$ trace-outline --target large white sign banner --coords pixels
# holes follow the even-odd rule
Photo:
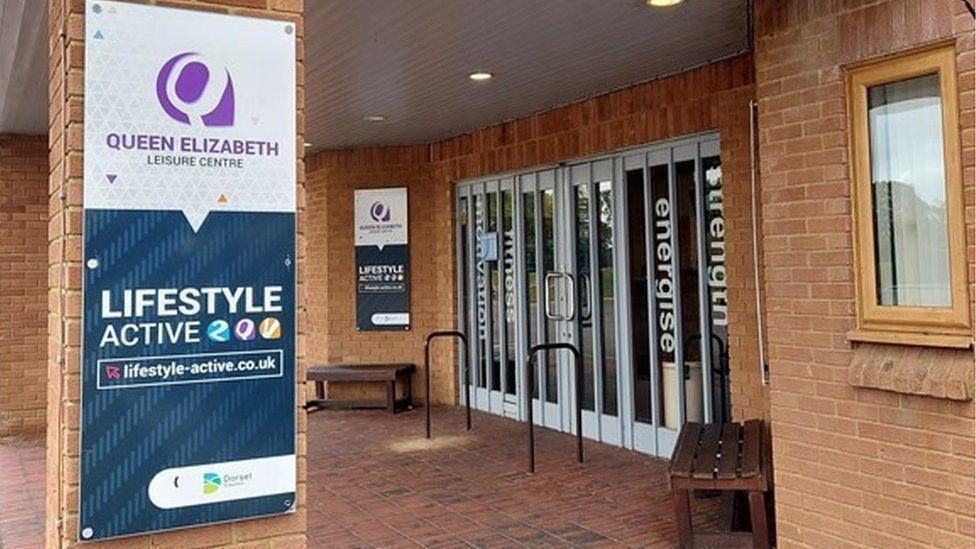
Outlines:
[[[196,231],[211,211],[295,211],[296,133],[294,25],[285,22],[114,2],[89,0],[85,74],[85,207],[154,210],[181,210]]]
[[[291,22],[100,0],[85,1],[84,136],[84,245],[78,537],[82,542],[295,511],[296,490],[295,397],[296,28]]]

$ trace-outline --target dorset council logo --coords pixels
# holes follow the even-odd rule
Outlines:
[[[384,204],[380,202],[375,202],[371,208],[371,215],[374,221],[381,222],[388,222],[391,217],[390,208]]]
[[[217,492],[220,488],[222,483],[220,476],[214,473],[208,473],[203,473],[203,493],[208,495]]]
[[[167,115],[175,121],[188,125],[214,127],[234,125],[235,105],[235,97],[232,79],[229,71],[225,67],[213,71],[200,54],[193,52],[184,52],[171,58],[161,67],[156,80],[156,92],[159,103]]]

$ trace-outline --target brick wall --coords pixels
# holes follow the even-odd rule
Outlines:
[[[80,319],[81,301],[84,60],[84,2],[77,0],[49,0],[49,96],[50,100],[48,216],[48,360],[46,512],[46,546],[51,548],[77,546],[79,419]],[[103,542],[97,546],[151,547],[216,547],[252,545],[256,547],[304,547],[306,543],[306,466],[305,413],[298,409],[296,431],[296,451],[298,458],[297,512],[293,514],[129,538],[116,542]],[[160,5],[224,12],[239,15],[282,19],[295,22],[297,31],[297,141],[300,156],[304,139],[303,0],[159,0]],[[296,303],[298,320],[296,405],[303,404],[306,337],[305,284],[305,223],[304,162],[296,157],[298,180],[297,288]],[[65,45],[60,38],[62,26],[66,31]]]
[[[46,387],[47,375],[45,354],[47,333],[46,302],[47,212],[47,139],[43,136],[0,135],[0,358],[0,436],[42,433],[45,427]]]
[[[427,329],[454,327],[456,310],[453,182],[564,161],[695,133],[718,130],[722,139],[721,151],[725,177],[733,405],[736,417],[764,417],[769,404],[759,382],[752,265],[749,172],[749,100],[754,97],[752,57],[740,56],[696,69],[426,146],[320,152],[309,162],[309,200],[312,222],[309,233],[312,272],[309,283],[315,356],[328,360],[390,360],[389,347],[421,364],[423,335]],[[352,233],[352,191],[357,187],[407,185],[410,189],[413,331],[403,334],[385,332],[380,335],[355,333]],[[434,352],[433,367],[435,403],[457,401],[456,370],[452,356],[441,355]]]
[[[607,94],[434,144],[433,159],[439,188],[449,189],[450,182],[552,164],[576,158],[604,153],[686,135],[717,130],[721,136],[721,153],[724,179],[729,307],[730,376],[733,413],[737,418],[765,416],[768,402],[759,380],[757,334],[755,315],[750,208],[749,102],[754,96],[752,57],[747,54]],[[441,256],[447,260],[440,271],[452,277],[443,284],[453,284],[453,247]],[[446,212],[454,210],[443,194]]]
[[[957,43],[970,284],[974,279],[974,128],[973,21],[959,0],[891,0],[877,1],[801,0],[766,0],[756,3],[756,79],[760,108],[760,141],[769,353],[772,377],[771,411],[776,481],[777,522],[780,546],[838,547],[857,546],[896,547],[936,546],[973,547],[974,522],[974,404],[853,387],[848,382],[848,369],[856,349],[844,336],[854,323],[851,211],[844,65],[939,40],[955,39]]]
[[[441,312],[453,298],[452,287],[443,285],[443,276],[433,259],[441,253],[442,240],[454,238],[440,226],[443,215],[435,205],[435,188],[427,146],[330,151],[317,154],[308,163],[309,247],[309,265],[310,359],[312,363],[412,362],[422,367],[424,337],[429,331],[453,328],[453,321],[442,317]],[[387,331],[357,332],[356,327],[356,293],[353,206],[355,189],[402,186],[408,189],[411,330],[405,332]],[[432,402],[451,403],[456,399],[457,383],[448,366],[447,344],[435,344],[432,356]],[[342,399],[383,398],[383,388],[377,384],[345,384],[329,387],[329,396]],[[419,371],[413,379],[415,402],[422,402],[423,378]]]

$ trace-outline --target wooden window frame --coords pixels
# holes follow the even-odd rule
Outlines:
[[[874,61],[849,68],[847,72],[850,135],[849,146],[851,168],[855,297],[857,316],[855,329],[848,334],[849,340],[945,347],[970,347],[973,341],[967,275],[966,225],[964,219],[962,176],[954,42],[895,57]],[[874,227],[867,100],[869,87],[930,74],[939,75],[942,115],[946,205],[951,307],[881,306],[877,300]]]

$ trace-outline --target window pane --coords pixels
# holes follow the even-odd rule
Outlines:
[[[649,316],[648,274],[644,192],[644,174],[641,168],[626,171],[625,179],[629,198],[626,206],[629,237],[628,259],[630,266],[630,285],[631,297],[630,320],[632,327],[632,344],[631,348],[635,421],[652,423],[651,401],[651,349]]]
[[[711,375],[712,401],[714,420],[725,422],[731,415],[731,405],[729,396],[728,311],[729,296],[726,269],[726,227],[723,178],[720,155],[701,158],[701,177],[704,182],[704,202],[700,205],[704,219],[704,244],[705,248],[707,292],[706,305],[707,322],[710,333],[706,333],[704,346],[711,360],[711,373],[706,371],[704,375]]]
[[[505,370],[504,381],[505,391],[510,394],[516,394],[516,366],[515,362],[516,348],[516,321],[515,262],[516,258],[514,224],[514,192],[508,189],[501,192],[501,204],[503,255],[502,259],[503,277],[503,301],[504,311],[503,320],[505,342],[502,348],[502,358]]]
[[[603,414],[617,416],[617,381],[615,323],[616,301],[614,287],[614,241],[613,226],[614,220],[612,187],[610,181],[597,182],[597,246],[599,278],[593,282],[599,283],[601,326],[602,358],[603,385],[602,389],[603,401]]]
[[[501,347],[503,319],[503,310],[499,303],[500,288],[498,250],[499,246],[498,228],[499,192],[489,192],[488,197],[488,216],[487,221],[488,235],[491,240],[492,254],[487,263],[489,284],[488,289],[489,297],[488,301],[491,312],[490,316],[492,324],[491,337],[491,345],[487,355],[490,361],[489,381],[491,390],[500,391],[501,387],[500,373],[501,369],[502,351]]]
[[[672,219],[673,201],[669,191],[669,167],[666,163],[649,167],[649,184],[652,231],[652,258],[653,302],[652,323],[658,361],[653,367],[657,369],[658,387],[658,416],[664,419],[659,422],[671,429],[678,428],[677,399],[677,379],[675,372],[676,351],[678,346],[676,326],[678,320],[675,304],[675,286],[674,255],[675,243]],[[665,401],[675,404],[666,406]]]
[[[697,226],[699,213],[696,207],[695,176],[695,160],[688,160],[674,163],[677,191],[675,206],[677,210],[677,227],[679,270],[680,310],[678,314],[683,354],[683,365],[679,366],[676,362],[665,364],[665,404],[672,402],[677,406],[677,394],[668,399],[668,390],[679,390],[678,385],[683,387],[685,403],[685,422],[701,422],[703,418],[703,391],[702,386],[703,362],[701,354],[701,341],[699,271],[698,257],[699,241]]]
[[[589,221],[590,201],[590,187],[588,182],[576,186],[575,198],[577,261],[577,319],[579,330],[580,351],[582,355],[583,401],[582,407],[586,410],[594,410],[595,396],[594,392],[592,299],[591,286],[593,282],[590,269],[590,225]]]
[[[938,74],[934,74],[871,87],[868,92],[872,195],[873,202],[878,305],[885,306],[951,307],[941,106]]]
[[[555,216],[554,193],[552,189],[542,190],[541,196],[542,246],[542,269],[539,281],[543,283],[545,274],[551,272],[555,269],[555,253],[554,226]],[[551,357],[545,356],[538,357],[545,365],[546,401],[554,403],[558,401],[558,367],[555,356]],[[544,322],[544,331],[540,342],[556,342],[556,321],[547,318]]]
[[[475,261],[475,282],[477,305],[477,318],[478,352],[480,357],[475,374],[477,386],[482,388],[486,386],[486,370],[485,365],[490,352],[488,340],[489,312],[489,302],[487,290],[488,255],[486,233],[485,194],[476,194],[474,198],[475,226],[475,244],[476,248]]]
[[[523,249],[523,255],[525,263],[525,290],[527,307],[526,314],[526,327],[528,346],[530,347],[539,343],[536,333],[536,325],[539,314],[537,271],[536,260],[535,193],[531,191],[523,195],[524,230]],[[539,383],[534,383],[532,398],[538,398],[539,392]],[[536,357],[538,361],[541,357]]]

